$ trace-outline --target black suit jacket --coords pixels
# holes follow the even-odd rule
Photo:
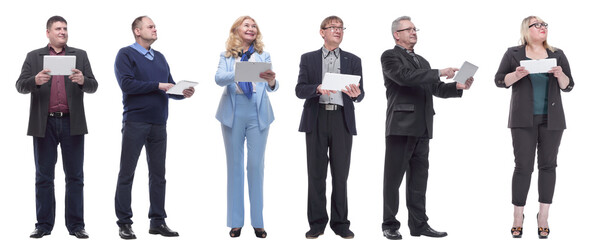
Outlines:
[[[49,105],[49,100],[51,89],[51,80],[41,86],[37,86],[35,82],[35,77],[43,68],[43,55],[49,55],[49,47],[46,46],[28,53],[22,68],[20,76],[16,83],[17,91],[24,94],[30,93],[31,98],[30,105],[30,114],[27,134],[31,136],[40,137],[45,136]],[[83,92],[93,93],[97,90],[98,84],[93,74],[86,52],[82,50],[65,46],[66,55],[76,55],[76,69],[80,70],[84,76],[84,83],[82,87],[76,83],[71,82],[67,76],[65,78],[65,88],[70,114],[70,131],[71,135],[80,135],[88,133],[84,110],[83,97]]]
[[[512,92],[508,126],[509,128],[522,127],[533,127],[533,89],[531,81],[528,75],[524,77],[510,86],[506,86],[504,79],[507,74],[515,71],[520,64],[520,60],[526,60],[525,45],[509,48],[504,55],[497,72],[495,76],[495,85],[502,88],[507,88],[512,87]],[[560,88],[556,79],[553,74],[549,74],[548,97],[548,114],[547,126],[549,130],[562,130],[566,128],[564,112],[560,92]],[[554,52],[547,49],[548,58],[556,58],[558,66],[561,66],[563,71],[570,79],[569,85],[561,91],[568,92],[573,89],[574,83],[571,73],[568,61],[563,51],[558,49]]]
[[[387,96],[386,136],[392,135],[413,136],[423,136],[426,131],[428,132],[428,137],[432,139],[433,117],[435,113],[433,106],[433,95],[441,98],[458,97],[462,97],[462,90],[456,90],[456,83],[445,83],[440,80],[438,70],[431,68],[428,62],[423,57],[416,55],[420,64],[420,68],[410,55],[402,47],[396,46],[395,48],[385,51],[381,57],[381,61]]]
[[[296,87],[296,96],[301,99],[306,99],[299,128],[299,132],[310,132],[314,130],[317,124],[317,119],[318,115],[320,94],[316,92],[317,88],[322,82],[322,49],[306,53],[301,56],[300,66],[300,70]],[[361,76],[360,83],[360,87],[361,93],[354,101],[359,102],[363,99],[364,95],[362,72],[361,59],[352,53],[346,52],[340,49],[340,59],[341,73]],[[347,129],[351,135],[357,135],[355,117],[353,100],[347,95],[343,93],[343,110]]]

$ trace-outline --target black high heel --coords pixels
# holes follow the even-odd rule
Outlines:
[[[230,231],[229,235],[233,238],[238,237],[240,236],[242,228],[232,228]]]
[[[523,234],[523,227],[514,227],[512,228],[511,229],[511,234],[513,238],[521,238]],[[514,232],[519,232],[519,234],[515,235]],[[524,222],[524,213],[523,215],[523,224]]]
[[[549,235],[550,231],[550,230],[547,226],[547,228],[538,227],[538,235],[539,239],[547,239]],[[542,235],[540,234],[544,232],[548,233],[546,234],[548,235]],[[538,215],[540,214],[537,214],[537,221],[538,219]]]
[[[262,230],[259,231],[257,228],[254,228],[254,231],[257,238],[266,238],[267,236],[267,235],[266,231],[262,229]]]
[[[547,239],[550,232],[550,229],[549,228],[545,228],[539,227],[538,229],[538,233],[539,239]],[[548,234],[546,235],[541,235],[542,232],[546,232]]]

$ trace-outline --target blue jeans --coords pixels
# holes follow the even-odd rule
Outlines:
[[[66,228],[71,233],[85,228],[83,212],[83,196],[84,176],[83,172],[84,152],[84,135],[70,135],[70,117],[56,118],[48,117],[45,137],[33,137],[35,165],[36,169],[35,189],[36,191],[36,209],[37,219],[36,228],[51,232],[53,228],[55,220],[55,194],[54,189],[55,167],[57,160],[57,146],[61,146],[63,166],[66,180],[65,209]]]
[[[166,148],[167,138],[166,125],[161,125],[139,122],[124,122],[122,132],[122,145],[120,167],[117,184],[115,200],[115,207],[118,225],[129,224],[134,223],[131,219],[133,215],[131,207],[131,199],[132,187],[136,166],[143,147],[145,144],[149,176],[149,184],[150,206],[148,217],[151,219],[150,226],[155,227],[165,223],[166,213],[164,208],[165,202],[165,190],[166,186],[165,171]]]

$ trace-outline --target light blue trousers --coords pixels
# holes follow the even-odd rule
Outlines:
[[[227,161],[227,185],[227,226],[231,228],[238,228],[243,227],[244,223],[244,143],[247,139],[247,171],[250,206],[251,225],[255,228],[264,228],[263,217],[263,189],[264,167],[264,156],[268,133],[268,127],[261,132],[258,125],[258,116],[256,104],[256,92],[250,99],[240,94],[236,95],[236,103],[233,123],[233,127],[228,127],[222,124],[222,131],[225,145]]]

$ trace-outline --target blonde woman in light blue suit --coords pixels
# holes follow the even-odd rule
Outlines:
[[[271,62],[269,53],[263,51],[262,36],[254,19],[248,16],[242,16],[235,21],[230,30],[230,34],[226,44],[226,51],[221,53],[217,72],[215,78],[217,84],[225,88],[221,98],[216,117],[221,123],[226,153],[228,171],[227,206],[227,226],[231,228],[229,237],[239,237],[244,223],[244,141],[247,140],[247,172],[250,206],[251,223],[258,238],[266,238],[267,234],[264,228],[263,217],[263,196],[264,156],[269,128],[274,119],[273,111],[267,93],[276,91],[279,85],[275,78],[275,73],[271,70],[260,73],[260,77],[267,82],[235,82],[235,61],[266,62]]]

